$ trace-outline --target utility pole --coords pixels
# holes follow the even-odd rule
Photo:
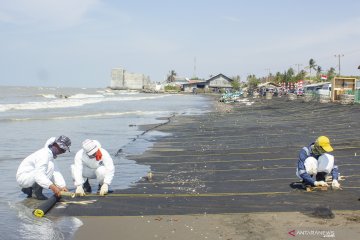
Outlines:
[[[343,55],[345,54],[338,54],[333,56],[338,57],[338,67],[339,71],[338,76],[342,75],[341,74],[341,57],[345,56]]]
[[[301,64],[295,64],[296,67],[297,65],[297,74],[299,74],[300,70],[299,71],[300,67],[300,66],[304,66]]]

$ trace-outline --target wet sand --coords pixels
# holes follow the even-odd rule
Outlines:
[[[327,238],[330,239],[357,239],[360,233],[359,225],[360,221],[360,211],[334,211],[335,218],[331,219],[318,218],[298,212],[251,213],[192,215],[170,215],[140,216],[106,217],[80,217],[84,224],[75,235],[75,240],[100,239],[114,240],[121,239],[133,240],[146,239],[166,239],[171,240],[198,239],[217,240],[222,239],[226,240],[251,239],[271,239],[275,240],[284,239],[321,239]]]
[[[243,102],[230,105],[215,104],[217,111],[199,116],[173,116],[168,123],[154,129],[172,134],[156,141],[154,147],[140,156],[127,156],[139,163],[151,166],[153,176],[151,180],[145,178],[129,189],[116,191],[106,197],[88,196],[84,200],[97,200],[93,203],[88,205],[69,204],[66,208],[54,209],[49,213],[56,216],[79,216],[85,225],[79,229],[75,239],[85,239],[86,233],[93,237],[97,234],[107,239],[167,239],[284,239],[292,237],[288,232],[294,230],[335,230],[336,239],[354,239],[360,232],[354,227],[359,224],[360,170],[359,158],[360,148],[360,113],[358,105],[345,106],[337,104],[322,104],[315,102],[305,103],[301,100],[290,101],[285,98],[276,98],[271,100],[259,99],[249,99],[253,104]],[[346,180],[340,182],[344,190],[308,193],[292,184],[298,181],[295,174],[298,153],[302,147],[309,144],[319,135],[325,135],[329,137],[335,150],[334,155],[341,174]],[[310,214],[323,206],[336,214],[334,219],[315,218]],[[98,226],[109,228],[103,233]],[[187,230],[193,224],[193,230]]]

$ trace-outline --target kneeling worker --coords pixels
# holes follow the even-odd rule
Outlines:
[[[334,151],[330,144],[330,140],[325,136],[319,136],[316,140],[307,147],[303,147],[300,152],[297,167],[296,175],[303,180],[304,185],[319,186],[328,186],[325,179],[328,174],[332,174],[332,189],[339,189],[340,185],[338,181],[339,174],[338,171],[338,167],[334,163],[334,156],[327,153]],[[315,174],[316,181],[312,178]]]
[[[111,184],[114,174],[115,169],[112,158],[106,150],[102,148],[99,142],[95,140],[86,139],[82,144],[82,148],[77,153],[74,159],[74,164],[71,165],[71,170],[74,183],[76,187],[76,194],[83,196],[86,194],[84,192],[91,193],[91,187],[89,183],[88,179],[97,179],[99,186],[99,194],[102,196],[108,193],[109,189],[109,185]]]
[[[22,192],[26,194],[30,197],[34,194],[37,199],[41,200],[45,200],[48,198],[42,194],[43,188],[52,190],[56,196],[60,197],[61,191],[68,191],[66,187],[65,181],[61,173],[54,170],[54,164],[53,160],[57,158],[57,156],[66,152],[66,151],[70,151],[71,140],[67,137],[62,135],[57,138],[53,137],[48,139],[44,147],[28,156],[22,161],[17,170],[16,179],[21,188]]]

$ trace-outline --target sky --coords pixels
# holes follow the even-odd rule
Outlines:
[[[223,74],[230,77],[239,75],[243,81],[250,73],[260,77],[285,71],[291,67],[297,72],[307,66],[311,57],[325,71],[333,66],[338,72],[340,54],[341,75],[360,75],[360,1],[355,0],[163,0],[0,0],[0,85],[23,86],[84,87],[106,87],[110,85],[112,68],[121,67],[129,72],[142,73],[150,77],[151,81],[162,82],[172,69],[178,76],[208,79],[212,75]]]

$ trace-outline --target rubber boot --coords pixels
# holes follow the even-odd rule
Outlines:
[[[98,189],[97,193],[99,193],[101,189],[102,185],[98,184]],[[110,189],[110,187],[109,185],[108,193],[113,193],[114,191]]]
[[[91,193],[92,191],[91,187],[89,183],[89,182],[88,178],[83,185],[83,188],[86,193]]]
[[[43,195],[42,191],[43,189],[39,184],[35,183],[32,188],[33,188],[33,194],[34,194],[36,199],[41,200],[45,200],[49,199],[47,197]]]
[[[316,176],[316,181],[325,181],[327,173],[325,172],[318,172]]]
[[[27,187],[29,188],[22,188],[21,191],[25,194],[27,194],[27,198],[31,198],[32,196],[32,189],[33,191],[32,187]]]

